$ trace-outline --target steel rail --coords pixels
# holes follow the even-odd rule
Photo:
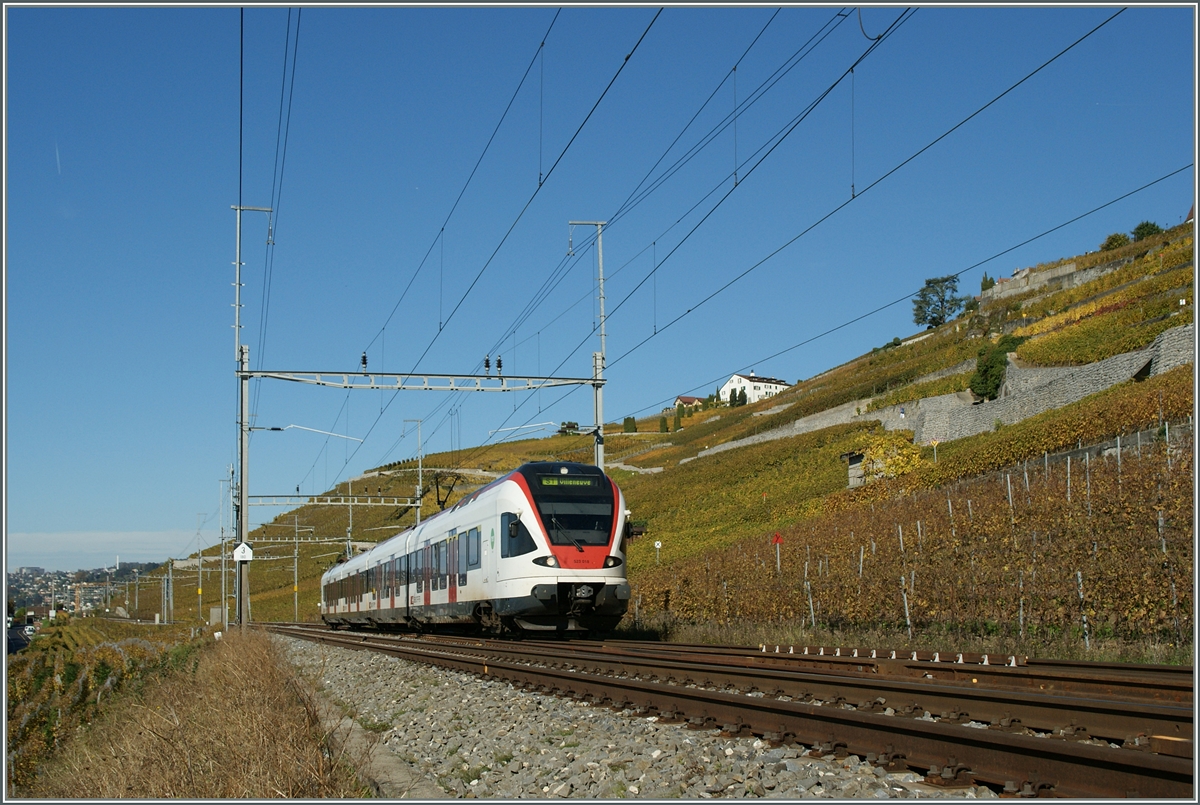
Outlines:
[[[623,709],[636,709],[703,728],[718,727],[731,734],[756,734],[778,742],[799,741],[822,753],[853,753],[891,769],[927,769],[926,783],[961,786],[979,781],[1013,794],[1048,794],[1082,797],[1124,796],[1190,798],[1194,795],[1192,761],[1182,758],[1050,739],[879,714],[736,693],[732,693],[506,661],[470,654],[466,644],[437,644],[416,640],[392,640],[308,629],[295,631],[267,626],[274,631],[345,648],[376,651]]]
[[[1027,659],[1019,655],[966,655],[963,662],[955,661],[961,655],[935,652],[910,652],[906,659],[900,651],[894,660],[890,651],[876,650],[873,658],[870,650],[858,649],[858,656],[853,656],[850,649],[829,649],[823,654],[794,651],[805,647],[779,646],[780,651],[681,644],[644,643],[637,641],[605,641],[609,649],[636,652],[673,652],[683,655],[744,658],[764,665],[799,666],[830,669],[864,668],[875,674],[904,676],[952,684],[975,685],[981,684],[998,689],[1027,690],[1065,695],[1112,697],[1130,700],[1137,699],[1190,705],[1193,701],[1193,669],[1189,666],[1124,665],[1117,663],[1091,663]],[[1010,659],[1017,664],[982,663],[968,659],[982,657]]]
[[[1080,740],[1096,737],[1141,749],[1147,748],[1149,735],[1189,740],[1193,732],[1194,714],[1191,707],[1106,697],[1070,697],[1048,692],[1011,691],[979,685],[943,685],[931,680],[873,674],[862,667],[832,671],[757,665],[757,657],[735,658],[673,653],[623,652],[592,641],[496,643],[459,640],[462,650],[546,664],[552,667],[569,667],[600,674],[621,674],[718,689],[732,689],[820,702],[827,706],[849,706],[862,711],[883,712],[886,706],[902,716],[921,717],[927,712],[945,722],[963,724],[974,722],[1018,733],[1027,729]]]

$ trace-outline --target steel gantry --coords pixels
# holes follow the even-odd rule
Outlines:
[[[526,376],[343,372],[257,370],[249,369],[249,348],[238,343],[239,368],[236,372],[239,382],[239,467],[236,539],[241,543],[249,540],[248,510],[250,505],[347,505],[352,513],[353,505],[413,506],[420,513],[420,498],[342,495],[324,496],[276,495],[249,496],[248,491],[249,458],[248,453],[249,420],[248,403],[248,385],[251,378],[273,379],[335,388],[407,391],[496,392],[531,391],[552,387],[592,385],[598,397],[605,382],[599,370],[590,378],[565,378]],[[237,562],[237,571],[240,593],[238,597],[238,623],[244,625],[243,579],[245,562]],[[600,410],[597,406],[597,438],[600,439]],[[240,261],[240,230],[239,226],[239,265]],[[351,540],[348,527],[347,544]],[[597,457],[602,462],[602,452]]]
[[[566,378],[518,376],[390,373],[279,371],[246,371],[246,377],[266,378],[331,387],[351,389],[412,390],[478,392],[532,391],[552,387],[575,385],[603,385],[603,378]]]

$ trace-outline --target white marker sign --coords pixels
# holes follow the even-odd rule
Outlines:
[[[248,544],[243,542],[238,544],[233,551],[233,559],[236,561],[251,561],[253,558],[253,553],[251,548]]]

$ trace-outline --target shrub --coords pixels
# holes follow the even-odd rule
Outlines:
[[[1143,221],[1137,225],[1133,231],[1133,237],[1134,241],[1140,241],[1148,237],[1159,234],[1163,231],[1157,224],[1149,221]]]
[[[1100,247],[1101,251],[1109,251],[1123,247],[1127,245],[1131,242],[1129,236],[1123,233],[1113,233],[1107,237]]]
[[[667,420],[665,416],[661,416],[659,422],[659,433],[665,433],[669,432]]]
[[[637,427],[635,418],[631,416],[624,417],[623,426],[623,432],[628,433],[637,433]]]
[[[994,344],[980,348],[977,367],[970,381],[970,388],[975,394],[988,400],[995,399],[1004,380],[1007,363],[1007,354],[1015,350],[1023,342],[1025,338],[1005,334]]]

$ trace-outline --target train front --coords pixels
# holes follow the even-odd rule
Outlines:
[[[529,595],[507,600],[513,609],[507,614],[520,629],[528,631],[609,631],[616,627],[627,609],[630,596],[624,557],[627,523],[624,497],[617,485],[596,466],[563,462],[539,462],[523,465],[511,476],[534,507],[533,517],[518,517],[502,525],[502,536],[518,546],[509,555],[526,548],[532,553],[533,577]]]

